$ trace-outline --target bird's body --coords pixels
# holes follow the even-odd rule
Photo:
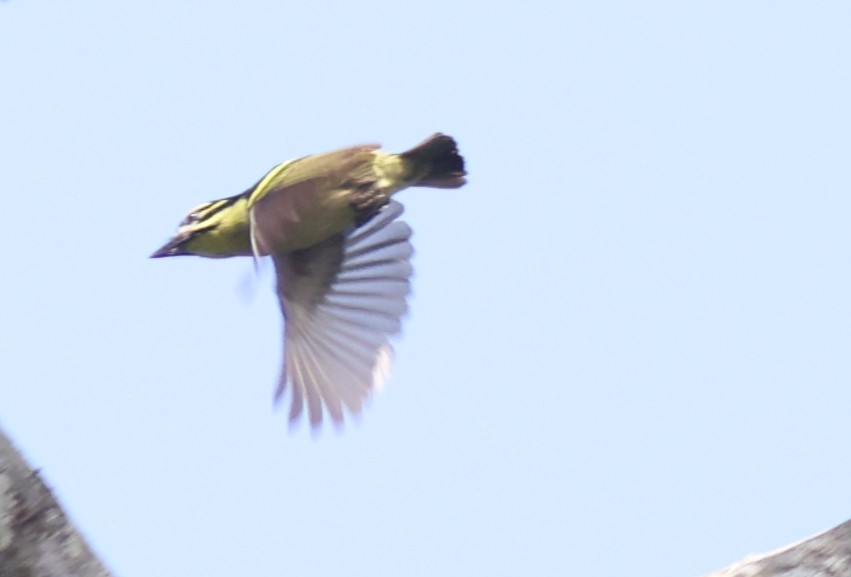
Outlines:
[[[438,133],[415,148],[398,155],[381,151],[377,145],[362,145],[288,161],[276,166],[243,194],[198,205],[183,221],[173,239],[151,256],[156,257],[190,255],[218,258],[237,256],[272,256],[278,276],[277,288],[286,322],[284,367],[276,396],[289,387],[292,395],[291,419],[297,419],[306,400],[312,425],[321,423],[323,405],[336,423],[342,422],[342,405],[355,414],[385,373],[389,359],[389,336],[398,331],[409,288],[410,229],[398,219],[403,209],[390,196],[409,186],[456,188],[464,185],[464,164],[453,139]]]

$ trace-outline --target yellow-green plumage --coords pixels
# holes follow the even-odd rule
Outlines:
[[[191,211],[179,228],[175,238],[179,239],[182,233],[189,233],[188,238],[179,245],[181,253],[214,258],[237,256],[248,256],[252,255],[248,210],[248,197],[244,195],[240,196],[202,204]],[[174,254],[165,254],[161,256],[176,256],[177,250]]]
[[[464,163],[452,138],[438,133],[421,144],[401,154],[382,152],[377,145],[362,145],[288,161],[273,168],[258,183],[240,195],[201,204],[188,214],[171,240],[151,256],[156,257],[194,255],[215,258],[238,256],[271,256],[275,262],[281,306],[286,320],[284,366],[276,397],[289,387],[292,398],[290,418],[296,420],[306,403],[313,427],[320,425],[324,407],[336,424],[342,422],[342,406],[356,414],[386,371],[390,348],[387,338],[397,330],[406,305],[410,273],[410,228],[397,219],[403,208],[390,197],[410,185],[457,189],[465,183]]]

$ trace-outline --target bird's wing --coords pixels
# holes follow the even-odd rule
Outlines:
[[[249,206],[251,222],[252,245],[256,256],[278,252],[290,243],[292,234],[307,215],[314,214],[318,203],[322,203],[323,195],[340,188],[371,184],[375,181],[372,152],[378,148],[377,143],[352,147],[305,157],[283,163],[274,168],[252,188],[249,194]]]
[[[285,318],[284,365],[276,393],[276,401],[289,389],[291,398],[290,421],[298,419],[306,402],[312,427],[317,428],[323,419],[323,405],[336,425],[343,422],[343,406],[354,415],[359,414],[364,401],[386,378],[392,353],[388,338],[400,330],[402,316],[407,308],[412,248],[409,242],[411,231],[406,223],[396,220],[402,214],[403,206],[392,200],[366,223],[345,236],[336,236],[312,248],[274,257],[278,276],[278,293]]]

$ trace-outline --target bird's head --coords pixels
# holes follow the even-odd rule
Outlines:
[[[231,198],[204,203],[192,209],[181,222],[175,235],[166,243],[151,255],[151,258],[157,258],[186,255],[193,255],[216,258],[252,254],[249,232],[249,221],[246,201],[242,194]]]

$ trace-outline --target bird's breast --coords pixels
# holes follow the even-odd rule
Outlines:
[[[252,232],[262,253],[287,253],[312,247],[336,235],[348,232],[355,224],[355,212],[351,203],[351,191],[340,187],[321,189],[296,186],[264,201],[258,202],[254,209],[252,220],[254,229]]]

